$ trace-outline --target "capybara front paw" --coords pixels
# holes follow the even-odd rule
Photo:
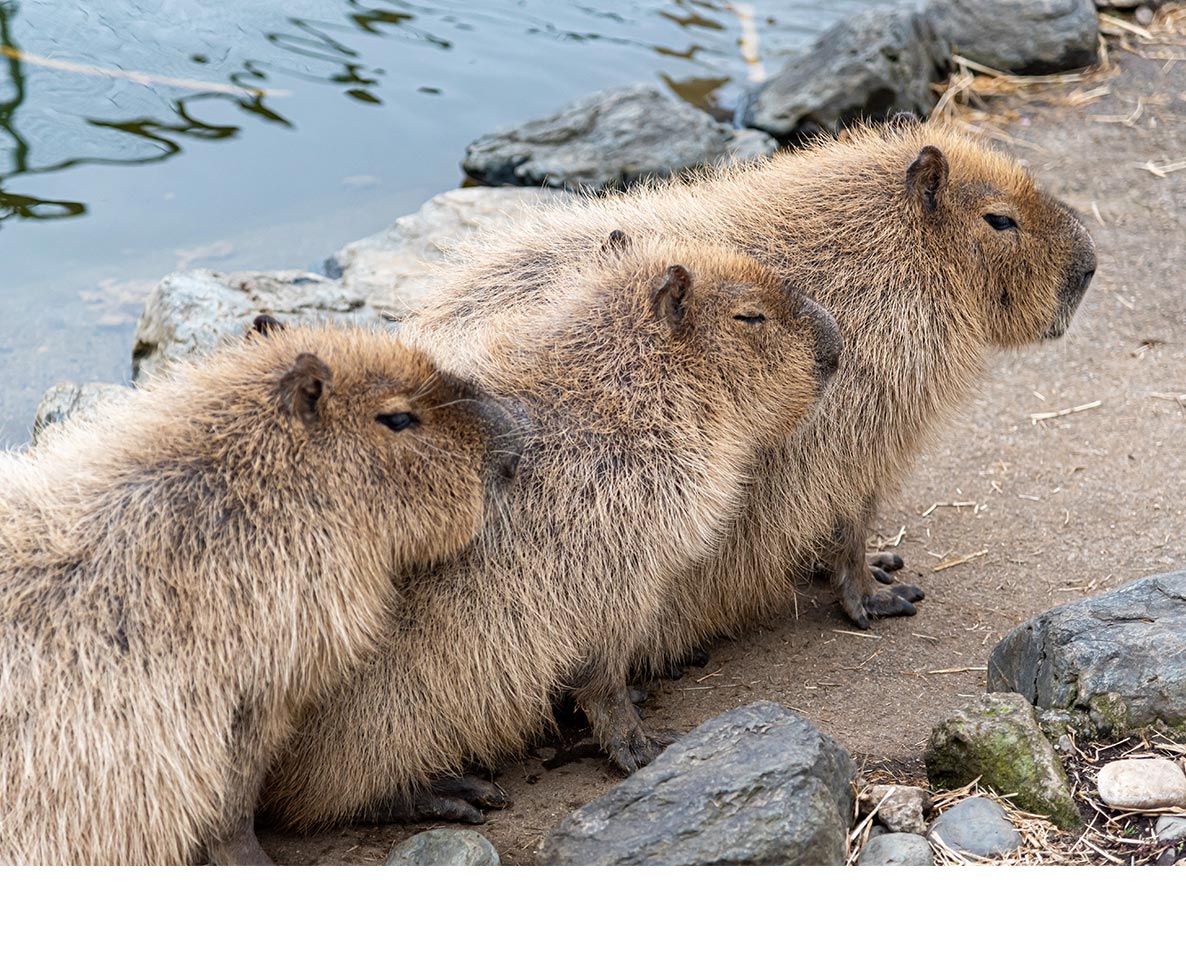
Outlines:
[[[864,597],[863,604],[868,615],[876,617],[913,616],[917,611],[913,604],[924,599],[925,594],[919,587],[907,584],[894,584],[871,595]]]
[[[631,732],[629,736],[610,746],[609,755],[611,761],[621,770],[627,774],[631,774],[652,761],[668,746],[680,737],[679,732],[659,731],[648,733],[639,730]]]
[[[481,825],[486,819],[483,809],[501,809],[510,805],[510,801],[497,785],[470,775],[445,776],[435,780],[430,788],[394,797],[376,809],[369,820],[379,824],[431,821],[450,821]]]

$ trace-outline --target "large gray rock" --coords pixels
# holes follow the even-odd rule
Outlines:
[[[398,218],[388,229],[345,246],[327,261],[327,273],[340,279],[345,286],[365,299],[367,308],[402,316],[422,303],[435,284],[433,264],[445,259],[454,248],[480,232],[492,232],[532,216],[542,208],[571,203],[573,197],[555,190],[504,187],[457,189],[430,198],[417,212]]]
[[[484,836],[469,830],[436,829],[419,833],[393,847],[385,863],[390,866],[500,866],[500,859],[496,849]]]
[[[468,146],[462,166],[469,176],[488,184],[531,185],[599,190],[627,185],[650,176],[664,176],[688,169],[773,152],[777,146],[770,137],[752,133],[743,135],[686,102],[671,100],[658,87],[642,84],[601,92],[575,100],[552,116],[507,127],[481,137]]]
[[[1015,804],[1028,811],[1048,816],[1062,829],[1078,829],[1082,824],[1066,775],[1050,742],[1040,729],[1033,708],[1024,698],[1014,693],[995,693],[970,700],[939,722],[933,730],[925,754],[928,779],[934,787],[957,788],[979,778],[982,784],[1003,795],[1011,795]]]
[[[1056,607],[1014,629],[993,649],[988,666],[988,690],[1017,692],[1041,709],[1068,709],[1076,718],[1076,726],[1082,732],[1121,737],[1151,724],[1173,732],[1186,732],[1186,574],[1186,570],[1148,577],[1106,594]]]
[[[951,850],[987,858],[998,857],[1022,845],[1021,835],[1008,821],[1002,808],[988,798],[974,797],[960,802],[941,814],[931,827],[930,836],[941,841]]]
[[[1095,64],[1098,58],[1098,16],[1094,0],[933,0],[925,10],[937,34],[950,43],[953,51],[977,63],[999,70],[1023,75],[1052,73],[1076,69]]]
[[[103,383],[92,383],[80,384],[68,381],[59,383],[50,388],[41,399],[35,414],[32,432],[32,444],[36,445],[52,429],[63,425],[72,418],[93,413],[101,404],[109,400],[124,398],[134,393],[133,389],[122,385]]]
[[[808,50],[792,58],[760,91],[746,112],[745,123],[785,139],[822,129],[833,130],[860,118],[883,119],[903,110],[926,115],[938,100],[930,85],[941,78],[949,53],[923,13],[907,8],[875,8],[849,18],[820,37]]]
[[[258,313],[266,312],[289,324],[357,314],[369,319],[386,310],[400,317],[420,305],[434,284],[433,264],[469,237],[528,217],[540,206],[572,201],[566,194],[539,189],[457,189],[429,199],[417,212],[400,218],[387,230],[349,244],[327,261],[327,276],[300,271],[222,273],[200,268],[167,275],[150,294],[136,331],[132,375],[139,380],[162,369],[169,362],[243,336]]]
[[[285,322],[350,313],[362,307],[363,300],[338,282],[317,274],[300,271],[219,273],[204,268],[168,274],[151,293],[137,326],[133,351],[133,376],[137,381],[160,371],[170,361],[209,350],[230,339],[240,339],[248,332],[257,313],[266,312]]]
[[[847,752],[804,719],[771,702],[763,701],[727,712],[703,724],[667,749],[660,757],[602,797],[572,814],[549,835],[539,855],[544,864],[607,865],[782,864],[841,865],[845,862],[847,833],[852,816],[855,767]]]

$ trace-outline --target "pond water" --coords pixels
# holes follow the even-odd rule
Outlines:
[[[233,5],[197,0],[0,0],[0,417],[0,447],[25,442],[37,400],[56,380],[127,380],[134,325],[147,291],[165,273],[190,266],[236,269],[314,268],[345,242],[370,234],[462,180],[459,163],[468,142],[498,126],[536,116],[599,88],[655,80],[677,96],[728,119],[752,71],[739,50],[743,16],[724,0],[497,0],[411,3],[394,0],[237,0]],[[764,68],[776,71],[783,56],[873,0],[750,3]]]

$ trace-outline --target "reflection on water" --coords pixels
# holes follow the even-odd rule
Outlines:
[[[0,0],[0,327],[0,357],[20,379],[0,382],[0,443],[22,439],[40,391],[55,380],[125,380],[137,302],[128,296],[173,269],[208,263],[222,269],[314,265],[345,242],[377,230],[435,193],[460,184],[459,162],[468,141],[500,125],[535,116],[598,88],[649,80],[726,119],[747,85],[738,14],[723,0],[425,0],[241,0],[225,5],[199,0]],[[762,55],[774,68],[786,50],[803,45],[841,16],[875,0],[753,2]]]

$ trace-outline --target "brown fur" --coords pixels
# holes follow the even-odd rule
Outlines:
[[[253,809],[262,773],[303,705],[381,645],[378,635],[392,607],[393,581],[409,567],[454,554],[474,535],[481,521],[488,421],[464,403],[473,391],[440,374],[424,356],[382,333],[328,328],[272,333],[175,369],[134,396],[67,426],[29,454],[0,456],[0,861],[27,864],[166,864],[193,861],[203,845],[216,847],[238,836]],[[378,415],[417,415],[420,423],[397,433],[379,423]]]
[[[602,250],[612,230],[690,242],[710,240],[745,251],[830,310],[840,324],[845,350],[837,376],[800,432],[765,450],[741,512],[717,550],[671,583],[646,639],[645,661],[660,670],[704,638],[745,627],[763,614],[786,606],[796,584],[821,560],[829,567],[845,609],[858,625],[868,626],[871,616],[911,612],[919,592],[907,586],[877,587],[864,561],[865,538],[882,496],[899,486],[915,455],[978,379],[989,352],[1064,333],[1095,265],[1093,245],[1081,222],[1065,206],[1040,191],[1017,163],[958,131],[932,124],[900,124],[855,130],[842,142],[821,140],[798,153],[783,153],[754,165],[578,205],[538,217],[509,238],[481,240],[423,318],[418,342],[457,361],[476,351],[511,318],[532,318],[570,289],[572,278]],[[585,703],[598,735],[615,748],[622,730],[637,734],[642,728],[619,703],[608,717],[600,704]],[[602,674],[638,654],[637,636],[602,645]],[[1010,216],[1020,228],[998,231],[983,216]],[[343,731],[362,744],[369,726],[355,719]],[[606,375],[591,365],[580,374],[584,390]],[[341,716],[356,719],[360,708],[347,706]],[[591,681],[603,697],[609,688]]]
[[[609,230],[568,273],[568,284],[535,301],[528,312],[493,310],[482,339],[447,348],[442,363],[528,413],[532,426],[513,489],[467,553],[412,580],[392,634],[394,648],[319,705],[269,781],[269,808],[291,825],[309,826],[404,801],[407,792],[470,762],[496,763],[549,723],[556,692],[593,673],[606,679],[597,651],[604,643],[630,644],[652,623],[674,578],[709,554],[742,501],[755,450],[784,437],[805,414],[836,357],[835,322],[751,260],[704,245],[665,245],[638,239],[604,246]],[[408,340],[430,340],[435,318],[432,312],[407,324]],[[636,659],[623,649],[607,679],[624,690],[627,667]],[[650,743],[640,732],[622,745]]]

